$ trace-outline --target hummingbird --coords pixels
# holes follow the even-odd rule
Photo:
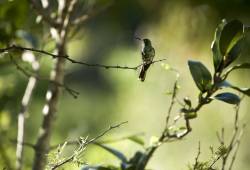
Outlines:
[[[139,75],[139,80],[144,81],[146,76],[146,73],[153,61],[153,59],[155,55],[155,50],[152,45],[150,40],[146,38],[144,39],[143,39],[136,37],[136,39],[143,41],[142,49],[141,52],[143,64],[142,64]]]

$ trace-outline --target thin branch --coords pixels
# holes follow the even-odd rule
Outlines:
[[[60,162],[56,164],[51,167],[51,170],[54,170],[72,161],[83,152],[85,147],[90,144],[95,142],[96,141],[100,138],[102,137],[112,130],[118,128],[124,124],[129,122],[126,121],[124,122],[122,122],[116,125],[111,126],[107,129],[97,136],[87,141],[82,141],[80,142],[80,146],[76,149],[72,155]]]
[[[212,168],[216,162],[218,162],[220,159],[221,157],[222,159],[223,155],[218,155],[220,156],[216,157],[216,160],[215,158],[211,164],[210,164],[209,168],[212,169]]]
[[[201,151],[200,146],[200,142],[199,140],[198,147],[198,152],[196,157],[195,158],[194,170],[196,170],[197,167],[199,162],[199,157],[201,153],[200,149]]]
[[[32,48],[23,47],[15,45],[13,45],[2,49],[0,49],[0,53],[8,52],[8,51],[12,50],[29,51],[35,52],[43,54],[50,56],[54,58],[63,58],[69,61],[74,64],[78,64],[90,67],[96,67],[108,69],[125,69],[136,70],[142,66],[143,64],[143,63],[133,67],[125,66],[113,65],[95,64],[88,63],[79,61],[77,61],[71,58],[67,55],[58,55],[51,53],[48,52],[43,50],[40,50]],[[159,62],[167,60],[165,59],[160,59],[158,60],[152,61],[151,64],[152,64]]]
[[[232,157],[231,164],[230,162],[229,170],[232,170],[233,165],[236,159],[236,158],[240,144],[241,138],[243,134],[244,128],[245,130],[245,124],[243,124],[243,126],[239,134],[239,136],[236,141],[235,146],[235,151]]]
[[[231,138],[229,146],[227,148],[227,153],[223,156],[222,163],[222,170],[224,170],[226,166],[228,158],[230,154],[234,148],[236,143],[235,144],[235,140],[237,140],[238,130],[239,132],[238,124],[238,120],[240,105],[238,104],[235,108],[235,115],[234,126],[234,130],[232,138]]]
[[[226,169],[226,164],[227,166],[228,159],[230,155],[233,151],[234,149],[234,152],[231,161],[230,160],[229,170],[231,170],[233,166],[234,162],[235,161],[239,146],[240,142],[240,140],[242,136],[245,126],[245,124],[243,125],[241,129],[239,129],[239,116],[240,102],[237,106],[236,104],[235,110],[234,127],[234,131],[229,144],[226,148],[227,148],[227,152],[223,155],[222,156],[222,170]],[[222,145],[224,145],[225,144],[224,139],[224,128],[223,128],[220,139],[219,140]],[[242,100],[244,96],[240,99]]]
[[[122,137],[120,137],[113,139],[109,140],[108,138],[108,140],[104,140],[98,141],[98,144],[102,144],[111,143],[118,142],[129,138],[126,136]],[[75,145],[79,144],[79,141],[77,140],[73,140],[71,141],[67,141],[67,146],[71,145]],[[64,144],[64,143],[65,142],[54,145],[50,147],[50,150],[54,150],[54,149],[58,148],[59,144],[60,146]],[[142,135],[145,133],[139,133],[137,134],[131,135],[131,137],[133,136]],[[93,144],[97,144],[97,142],[93,142]]]
[[[33,77],[37,80],[48,81],[50,83],[65,89],[67,92],[75,98],[77,98],[79,94],[80,93],[68,87],[67,85],[59,83],[55,81],[42,77],[36,74],[30,72],[23,68],[14,60],[12,56],[10,56],[12,62],[21,73],[22,71],[23,75],[24,75],[29,78],[29,77]]]
[[[30,103],[33,92],[37,83],[37,79],[33,76],[31,75],[29,78],[28,84],[27,84],[25,92],[22,99],[20,113],[19,111],[18,118],[18,126],[17,139],[16,156],[17,160],[16,161],[16,168],[17,170],[21,170],[22,169],[23,161],[23,147],[22,143],[23,143],[25,135],[25,129],[24,131],[25,125],[25,113],[27,112],[29,104]],[[32,62],[32,66],[35,72],[37,73],[39,69],[39,63],[36,59]]]
[[[171,114],[173,106],[174,106],[177,93],[178,87],[178,78],[177,78],[174,84],[173,90],[172,94],[171,101],[168,111],[166,119],[166,127],[168,127],[168,125]]]

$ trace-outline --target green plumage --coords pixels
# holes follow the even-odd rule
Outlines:
[[[146,73],[151,64],[152,64],[154,56],[155,56],[155,51],[152,45],[150,40],[148,39],[143,39],[143,46],[142,51],[141,55],[142,53],[142,58],[143,64],[140,71],[139,75],[139,79],[142,81],[144,81],[146,77]]]

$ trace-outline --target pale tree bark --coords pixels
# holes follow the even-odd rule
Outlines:
[[[39,135],[35,147],[35,155],[33,165],[33,170],[44,170],[47,162],[47,155],[49,151],[50,144],[50,140],[53,128],[53,124],[55,120],[59,98],[61,93],[61,88],[52,83],[46,94],[46,103],[43,110],[43,121],[40,129],[39,130]],[[66,0],[63,5],[63,10],[59,10],[59,22],[61,23],[61,27],[57,28],[51,28],[52,37],[55,39],[57,45],[56,48],[59,56],[63,56],[66,55],[66,51],[67,35],[69,29],[70,21],[70,17],[76,3],[76,0]],[[58,83],[62,84],[64,80],[64,76],[65,58],[59,57],[55,61],[55,66],[51,73],[51,80]]]
[[[23,165],[23,146],[25,135],[25,113],[27,112],[29,104],[31,100],[33,92],[37,83],[37,79],[33,76],[32,75],[29,79],[24,95],[22,99],[21,107],[20,111],[18,115],[18,127],[17,138],[16,157],[16,168],[17,170],[21,170]],[[31,52],[30,54],[34,59],[35,60],[31,62],[33,69],[35,73],[38,72],[39,68],[39,63],[35,58],[35,57]]]

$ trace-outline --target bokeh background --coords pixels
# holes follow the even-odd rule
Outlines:
[[[138,72],[133,70],[104,69],[67,63],[65,81],[68,86],[80,92],[79,98],[74,99],[65,90],[58,106],[58,114],[52,139],[52,145],[68,140],[74,140],[81,136],[94,137],[110,125],[124,121],[129,121],[126,125],[109,133],[102,139],[113,139],[132,134],[143,133],[146,147],[153,136],[159,136],[164,127],[165,119],[171,97],[166,93],[171,91],[176,77],[175,73],[168,70],[164,67],[164,63],[169,65],[179,70],[180,74],[179,82],[180,88],[178,96],[181,99],[187,96],[196,104],[198,91],[188,70],[187,63],[189,59],[202,61],[213,72],[212,54],[210,47],[216,27],[223,18],[229,19],[238,19],[246,24],[250,24],[250,1],[246,0],[140,0],[116,0],[112,6],[83,25],[79,31],[68,43],[68,53],[73,59],[91,63],[98,63],[110,65],[135,66],[141,63],[140,49],[142,43],[135,40],[135,36],[151,39],[156,51],[156,59],[167,58],[164,62],[155,64],[150,68],[145,82],[138,81]],[[216,137],[216,132],[225,127],[226,140],[232,135],[234,115],[233,106],[215,101],[201,109],[197,118],[191,121],[193,129],[192,133],[180,141],[163,145],[155,154],[149,164],[149,168],[160,170],[166,170],[187,169],[187,165],[194,162],[199,140],[201,144],[201,160],[207,160],[211,157],[209,146],[217,148],[219,144]],[[15,154],[15,144],[9,141],[16,138],[17,128],[17,115],[20,109],[20,102],[27,83],[27,78],[21,74],[3,54],[1,58],[0,81],[0,149],[10,157],[14,166]],[[10,1],[0,0],[0,34],[1,48],[13,41],[22,45],[28,44],[21,40],[24,31],[31,35],[37,47],[49,50],[55,46],[48,37],[48,28],[46,24],[36,23],[36,16],[29,3],[23,0],[16,0]],[[41,123],[42,113],[46,90],[49,84],[45,81],[40,81],[34,93],[27,116],[26,133],[25,140],[32,143],[36,140],[38,129]],[[119,164],[118,160],[114,156],[95,146],[89,146],[83,156],[83,160],[91,164]],[[250,165],[249,138],[249,126],[246,127],[235,165],[235,169],[248,170]],[[119,141],[109,145],[118,149],[131,157],[137,150],[144,150],[141,146],[127,140]],[[236,85],[250,87],[249,71],[243,70],[233,74],[228,78]],[[250,101],[246,96],[240,110],[240,123],[248,123],[250,119],[249,112]],[[44,76],[48,76],[53,64],[52,60],[45,56],[40,56],[41,69],[40,73]],[[250,40],[249,36],[242,55],[237,62],[249,61],[249,50]],[[31,166],[33,155],[32,149],[26,147],[25,152],[26,169]],[[86,10],[95,4],[104,3],[97,0],[85,0],[79,10]],[[0,160],[0,170],[5,165],[3,156]],[[67,165],[65,169],[80,169],[76,166]],[[178,113],[178,104],[174,109]],[[28,64],[23,63],[27,68]],[[70,149],[66,153],[70,153]]]

